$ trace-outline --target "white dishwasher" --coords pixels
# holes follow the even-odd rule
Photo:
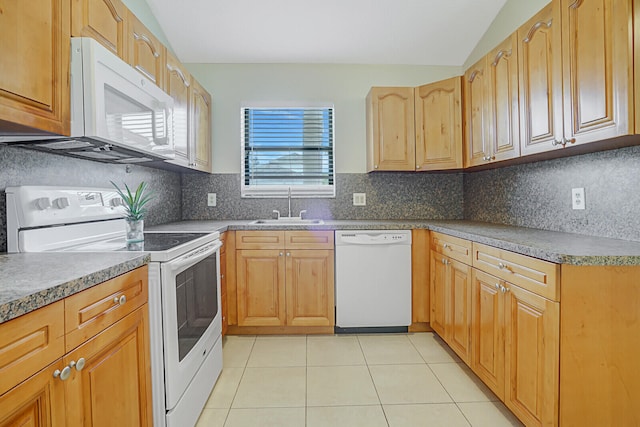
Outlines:
[[[380,331],[406,331],[406,327],[411,324],[411,230],[352,230],[352,231],[335,231],[335,252],[336,256],[335,273],[336,299],[336,332],[349,332],[344,328],[380,328]]]

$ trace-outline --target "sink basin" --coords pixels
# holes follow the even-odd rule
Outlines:
[[[299,225],[319,225],[324,224],[324,221],[320,219],[303,219],[299,217],[282,217],[278,219],[259,219],[251,222],[248,224],[255,225],[269,225],[276,226]]]

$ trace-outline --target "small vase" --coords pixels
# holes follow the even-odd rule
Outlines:
[[[129,245],[129,243],[135,243],[144,241],[144,220],[134,220],[126,219],[126,241]]]

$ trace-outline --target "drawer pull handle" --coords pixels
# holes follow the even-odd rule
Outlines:
[[[498,268],[502,270],[506,270],[511,273],[513,273],[513,272],[508,265],[505,264],[501,262],[498,264]]]
[[[501,285],[498,283],[495,284],[495,289],[497,290],[501,290]]]
[[[500,289],[503,294],[504,294],[510,291],[510,289],[503,286],[502,285]]]
[[[85,358],[79,358],[77,362],[73,361],[70,362],[69,366],[73,368],[74,366],[77,371],[81,371],[85,366],[86,361]]]
[[[120,297],[115,296],[113,301],[115,305],[122,305],[126,303],[127,300],[125,295],[121,295]]]
[[[451,263],[445,258],[444,259],[443,257],[442,262],[444,265],[448,265]]]
[[[279,255],[281,258],[283,256],[283,252],[280,252]]]
[[[449,246],[446,242],[443,246],[443,249],[445,249],[449,247]]]
[[[291,255],[290,251],[289,253],[288,251],[286,254],[287,257],[290,257]]]
[[[58,369],[55,370],[53,374],[54,378],[59,378],[63,381],[67,380],[70,377],[71,373],[71,369],[68,365],[66,367],[62,369],[62,371]]]

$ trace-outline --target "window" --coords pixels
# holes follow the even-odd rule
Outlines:
[[[292,196],[301,197],[335,197],[334,154],[334,114],[333,107],[295,108],[254,108],[244,107],[242,113],[243,180],[241,188],[241,197],[286,197],[290,187]]]

